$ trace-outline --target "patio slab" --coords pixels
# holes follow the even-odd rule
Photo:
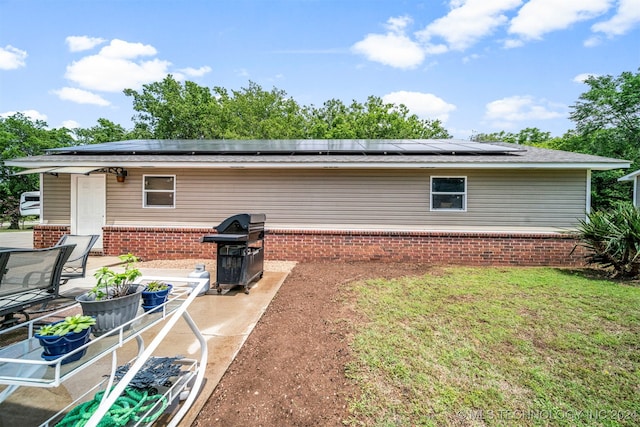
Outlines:
[[[219,294],[213,289],[204,295],[196,297],[188,309],[189,314],[207,342],[208,355],[203,385],[194,403],[179,425],[190,426],[193,422],[253,329],[293,267],[296,263],[285,263],[285,269],[280,262],[276,271],[269,271],[269,262],[265,262],[265,271],[263,277],[252,285],[249,295],[245,294],[240,286]],[[174,357],[178,355],[195,359],[199,353],[199,345],[184,319],[180,319],[167,337],[167,341],[159,346],[154,355]],[[86,277],[81,279],[73,279],[59,289],[63,296],[71,298],[89,290],[94,284],[93,272],[103,266],[117,266],[120,262],[117,257],[90,256]],[[190,270],[140,268],[144,276],[179,277],[187,278]],[[58,388],[61,395],[67,394],[72,397],[82,388],[82,375],[77,375]],[[135,351],[135,345],[126,347],[118,351],[118,361],[128,361]],[[149,343],[164,324],[160,324],[143,334],[144,342]],[[100,363],[94,367],[96,372],[104,372]],[[29,394],[37,389],[20,390]],[[211,272],[211,281],[215,282],[215,272]],[[41,403],[50,400],[46,398]]]

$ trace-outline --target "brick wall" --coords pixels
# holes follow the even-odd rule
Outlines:
[[[64,234],[70,234],[70,226],[48,225],[35,225],[33,229],[33,248],[44,248],[54,246]]]
[[[310,260],[343,260],[350,261],[367,260],[424,262],[440,264],[488,265],[557,266],[583,266],[584,249],[580,247],[571,254],[577,242],[569,236],[557,234],[491,233],[449,232],[383,232],[270,230],[266,242],[266,258],[303,261]]]
[[[567,235],[555,234],[445,232],[408,232],[301,230],[288,230],[270,229],[265,237],[265,258],[272,260],[308,261],[313,260],[340,260],[347,261],[378,260],[382,262],[408,261],[441,264],[546,266],[583,266],[584,249],[579,247],[572,254],[576,241]],[[215,258],[216,243],[199,243],[204,234],[211,234],[216,231],[210,228],[128,227],[105,226],[103,236],[104,254],[113,256],[131,252],[145,260],[160,259]],[[44,247],[55,244],[60,236],[69,231],[67,227],[39,225],[34,230],[34,247]]]
[[[215,245],[200,243],[200,238],[206,234],[211,234],[216,231],[211,228],[174,228],[152,227],[125,227],[105,226],[103,230],[103,250],[105,255],[115,256],[130,252],[140,257],[144,260],[164,259],[215,258]]]

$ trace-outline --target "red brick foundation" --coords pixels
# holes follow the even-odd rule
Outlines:
[[[167,259],[165,260],[196,258],[215,258],[215,245],[200,243],[200,239],[203,235],[215,233],[213,228],[193,228],[131,227],[119,227],[105,226],[103,230],[103,250],[105,255],[115,256],[126,253],[132,253],[144,260]]]
[[[423,262],[439,264],[548,266],[583,266],[585,252],[580,246],[571,254],[577,241],[569,236],[554,233],[544,234],[453,232],[389,232],[270,230],[266,240],[266,258],[301,261],[316,260],[341,260],[346,261],[377,260],[385,262]]]
[[[551,233],[547,234],[409,231],[405,232],[363,231],[296,230],[267,230],[265,241],[265,258],[271,260],[312,261],[352,261],[375,260],[383,262],[422,262],[438,264],[545,266],[583,266],[585,252],[580,246],[571,254],[577,242],[569,236]],[[145,260],[162,259],[215,258],[216,244],[199,242],[204,234],[212,234],[216,230],[209,228],[131,227],[107,226],[103,228],[103,254],[113,256],[131,252]],[[34,247],[45,247],[54,245],[61,235],[68,232],[68,227],[39,225],[34,228]]]
[[[42,225],[35,225],[33,229],[33,248],[45,248],[54,246],[64,234],[70,234],[70,226]]]

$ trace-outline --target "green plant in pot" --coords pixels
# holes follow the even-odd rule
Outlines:
[[[143,301],[142,306],[145,311],[150,311],[155,312],[157,307],[165,303],[172,288],[172,285],[161,281],[151,281],[145,285],[145,288],[142,293],[142,299]]]
[[[54,360],[79,348],[88,342],[92,327],[96,323],[96,319],[91,316],[76,314],[77,315],[67,317],[60,321],[41,326],[34,336],[38,339],[43,350],[41,357],[46,360]],[[61,365],[78,360],[86,353],[86,348],[62,360]]]
[[[139,259],[129,252],[118,257],[124,264],[124,271],[118,272],[108,267],[101,267],[94,275],[97,280],[96,285],[88,292],[77,297],[76,300],[81,304],[84,314],[93,316],[97,319],[93,334],[97,336],[110,332],[135,318],[140,304],[142,286],[134,285],[134,281],[143,274],[134,266]],[[124,329],[129,329],[130,325],[126,325]]]

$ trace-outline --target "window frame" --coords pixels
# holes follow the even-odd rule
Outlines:
[[[468,193],[467,188],[468,180],[467,176],[442,176],[430,176],[430,187],[429,191],[430,195],[430,212],[467,212],[467,195]],[[434,192],[433,189],[434,179],[464,179],[464,188],[463,192]],[[434,195],[462,195],[462,209],[454,208],[434,208]]]
[[[143,175],[142,180],[142,209],[176,209],[176,190],[177,180],[176,175],[166,174],[160,174],[156,175],[149,174],[147,175]],[[146,178],[172,178],[173,182],[173,186],[172,190],[146,190]],[[173,193],[173,205],[148,205],[146,197],[147,193]]]

